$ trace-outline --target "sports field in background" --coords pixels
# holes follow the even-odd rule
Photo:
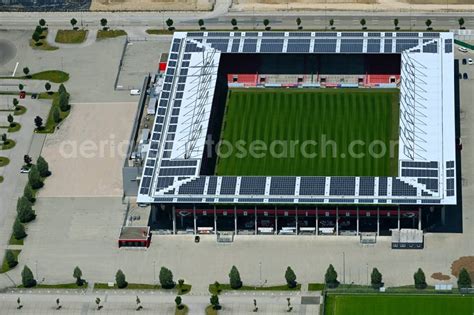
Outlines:
[[[474,312],[474,297],[470,296],[465,297],[461,296],[437,295],[381,295],[375,294],[373,295],[328,295],[326,300],[325,311],[325,315],[424,315],[446,315],[450,314],[461,315],[472,315]]]
[[[390,141],[398,141],[399,113],[399,91],[395,89],[297,89],[230,89],[228,95],[227,106],[220,139],[232,145],[233,150],[230,155],[229,145],[222,145],[216,169],[216,175],[259,176],[397,176],[398,146],[389,155]],[[249,151],[253,140],[259,140],[266,145],[268,150],[273,142],[276,155],[272,156],[267,149],[263,157],[241,153]],[[387,153],[381,157],[369,155],[369,145],[376,140],[386,144]],[[366,155],[362,157],[349,156],[349,144],[355,140],[362,141],[366,145],[356,145],[352,148],[354,153]],[[317,141],[316,145],[312,142],[306,142],[305,152],[318,156],[304,156],[301,144],[308,140]],[[377,144],[373,148],[376,153],[381,153],[381,146]],[[253,150],[259,154],[263,151]]]

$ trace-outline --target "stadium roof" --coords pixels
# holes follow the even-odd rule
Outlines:
[[[175,32],[171,46],[163,88],[160,97],[149,149],[145,163],[138,196],[138,203],[170,202],[193,203],[306,203],[417,204],[456,204],[455,116],[453,34],[433,32],[420,33],[410,32]],[[401,53],[399,177],[299,177],[199,176],[221,53],[341,53],[350,54],[373,53]]]

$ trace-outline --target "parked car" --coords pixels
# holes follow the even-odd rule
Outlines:
[[[25,174],[26,172],[26,174],[30,172],[30,168],[24,167],[23,166],[20,170],[20,173]]]
[[[138,89],[134,89],[130,90],[130,95],[135,96],[141,95],[140,94],[140,90]]]
[[[468,74],[466,73],[463,74],[463,79],[466,79],[464,80],[468,79]]]
[[[473,63],[473,59],[471,58],[469,58],[467,62],[468,62],[469,65],[472,65]]]
[[[461,52],[466,53],[468,50],[464,47],[460,47],[457,49]]]
[[[458,79],[461,80],[462,78],[462,74],[460,73],[458,73]]]
[[[467,61],[464,57],[462,60],[462,64],[465,65],[467,64]]]

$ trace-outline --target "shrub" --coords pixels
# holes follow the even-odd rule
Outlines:
[[[21,274],[22,280],[22,285],[26,288],[28,288],[36,286],[37,283],[35,279],[34,278],[32,271],[25,265],[23,270]]]
[[[415,288],[420,289],[424,289],[428,286],[427,285],[424,272],[423,271],[420,267],[414,275],[414,278]]]
[[[7,264],[10,269],[15,267],[18,263],[18,262],[12,250],[7,250],[5,255],[5,259],[7,263]]]
[[[14,223],[13,230],[13,235],[15,239],[19,240],[25,238],[27,235],[25,231],[25,229],[22,223],[17,219],[16,219]]]
[[[238,270],[235,266],[232,266],[231,270],[229,274],[230,285],[232,289],[237,289],[241,288],[243,284],[240,277],[240,274]]]
[[[163,267],[160,269],[159,278],[160,284],[162,288],[167,289],[171,289],[175,287],[175,283],[173,280],[173,275],[171,271],[165,267]]]
[[[338,286],[339,285],[339,281],[337,279],[337,273],[334,268],[332,264],[330,264],[326,272],[325,277],[325,281],[326,285],[330,288],[334,288]]]
[[[126,280],[126,278],[123,272],[119,269],[116,274],[115,278],[117,286],[117,287],[121,289],[126,287],[128,284]]]
[[[285,277],[287,284],[289,288],[295,288],[297,284],[296,279],[296,275],[292,269],[292,268],[288,266],[286,271],[285,273]]]

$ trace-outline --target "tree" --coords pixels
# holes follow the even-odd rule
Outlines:
[[[334,288],[338,286],[339,282],[337,279],[337,273],[334,268],[332,264],[330,264],[326,272],[325,277],[325,281],[326,285],[330,288]]]
[[[234,266],[233,265],[229,274],[230,285],[232,289],[239,289],[241,286],[242,288],[242,283],[238,269]]]
[[[329,24],[332,30],[336,29],[335,28],[334,23],[334,19],[330,19],[329,22]]]
[[[297,27],[298,29],[302,29],[301,22],[302,24],[302,21],[300,17],[297,17],[296,20]]]
[[[1,138],[3,143],[7,142],[8,138],[7,140],[7,134],[3,133],[5,134],[2,134]]]
[[[362,29],[366,29],[366,21],[363,17],[360,21],[360,23],[362,27]]]
[[[69,94],[67,93],[60,93],[59,96],[59,106],[61,110],[61,111],[65,112],[69,110],[70,109],[69,100]]]
[[[464,17],[463,19],[462,17],[458,19],[458,22],[460,29],[464,29],[464,26],[465,22]]]
[[[234,17],[231,21],[231,23],[233,27],[234,30],[238,30],[237,21]]]
[[[18,219],[21,223],[25,223],[30,222],[36,218],[36,214],[32,208],[32,204],[25,196],[21,197],[17,200],[17,217]]]
[[[7,120],[11,128],[12,127],[14,126],[14,119],[13,115],[9,114],[7,117]]]
[[[203,19],[199,19],[198,21],[198,25],[199,25],[201,30],[204,30],[205,29],[204,24],[204,20]]]
[[[27,166],[31,166],[32,158],[28,155],[24,155],[24,162]]]
[[[50,93],[51,85],[49,82],[46,82],[45,85],[45,89],[48,93],[49,94]]]
[[[29,183],[33,189],[38,189],[44,186],[41,176],[36,165],[33,165],[30,169],[28,176]]]
[[[427,30],[431,30],[432,29],[431,24],[432,26],[432,21],[429,19],[428,18],[425,22],[425,24],[427,28]]]
[[[296,280],[296,275],[292,269],[292,268],[288,266],[285,273],[285,277],[287,284],[289,288],[295,288],[297,283]]]
[[[19,102],[17,98],[14,98],[13,101],[13,105],[15,109],[19,104]]]
[[[100,23],[103,28],[103,30],[107,30],[107,24],[108,22],[106,18],[102,18],[100,21]]]
[[[24,75],[28,77],[29,73],[30,73],[30,69],[28,67],[24,67],[23,69],[23,73],[26,74]]]
[[[121,289],[126,287],[128,284],[126,280],[126,278],[123,272],[119,269],[116,274],[115,278],[117,286],[117,287]]]
[[[168,26],[168,30],[172,30],[175,28],[173,27],[174,21],[170,18],[169,17],[166,21],[166,25]]]
[[[14,268],[18,263],[17,259],[14,254],[12,250],[7,250],[5,255],[5,259],[9,268],[10,269]]]
[[[175,299],[175,301],[177,309],[181,310],[182,309],[184,308],[184,305],[182,305],[182,298],[179,296],[178,295]]]
[[[428,286],[427,285],[424,272],[423,271],[420,267],[414,275],[414,278],[415,288],[420,289],[424,289]]]
[[[45,18],[44,20],[43,18],[39,20],[39,24],[41,27],[45,27],[46,23]]]
[[[82,272],[81,270],[77,265],[74,269],[73,273],[73,277],[76,279],[76,283],[78,286],[82,286],[84,284],[84,280],[82,278]]]
[[[42,130],[43,128],[43,120],[40,116],[36,116],[34,120],[34,124],[35,124],[37,130]]]
[[[73,17],[70,21],[71,26],[72,24],[72,26],[74,30],[76,23],[77,25],[77,20],[74,18]]]
[[[34,278],[32,271],[25,265],[21,274],[22,278],[22,285],[26,288],[28,288],[36,286],[36,281]]]
[[[162,288],[167,289],[171,289],[175,287],[175,283],[173,280],[173,275],[171,271],[165,267],[163,267],[160,269],[159,278],[160,284]]]
[[[24,197],[29,201],[32,203],[34,203],[36,200],[35,196],[34,191],[29,183],[27,183],[24,189],[24,192],[23,197]]]
[[[18,86],[20,91],[23,91],[24,89],[24,85],[20,83]]]
[[[222,308],[221,307],[219,304],[219,299],[218,295],[214,294],[215,295],[212,295],[210,299],[210,303],[213,307],[214,310],[218,310]]]
[[[67,91],[64,85],[65,84],[60,84],[59,88],[58,89],[58,94],[63,94],[67,93]]]
[[[373,268],[371,275],[371,284],[374,289],[378,289],[383,285],[382,282],[382,275],[378,270],[377,268]]]
[[[53,120],[55,123],[59,123],[61,121],[60,112],[58,108],[59,107],[54,106],[52,109],[52,114]]]
[[[458,282],[457,280],[458,287],[459,289],[464,288],[471,288],[472,284],[469,272],[464,268],[462,268],[458,276]]]
[[[270,30],[269,23],[270,25],[270,23],[269,19],[265,19],[264,18],[263,23],[265,27],[265,30]]]
[[[41,37],[41,33],[35,32],[34,32],[32,36],[32,39],[36,42],[34,43],[38,43],[40,41]]]
[[[395,30],[398,30],[399,29],[398,24],[399,26],[399,21],[396,17],[393,21],[395,28]]]
[[[44,158],[40,156],[37,161],[37,163],[36,165],[40,174],[41,177],[47,177],[51,175],[51,173],[49,170],[49,166],[45,159]]]
[[[15,239],[19,240],[25,238],[27,235],[25,231],[24,225],[17,219],[16,219],[13,226],[13,235]]]

